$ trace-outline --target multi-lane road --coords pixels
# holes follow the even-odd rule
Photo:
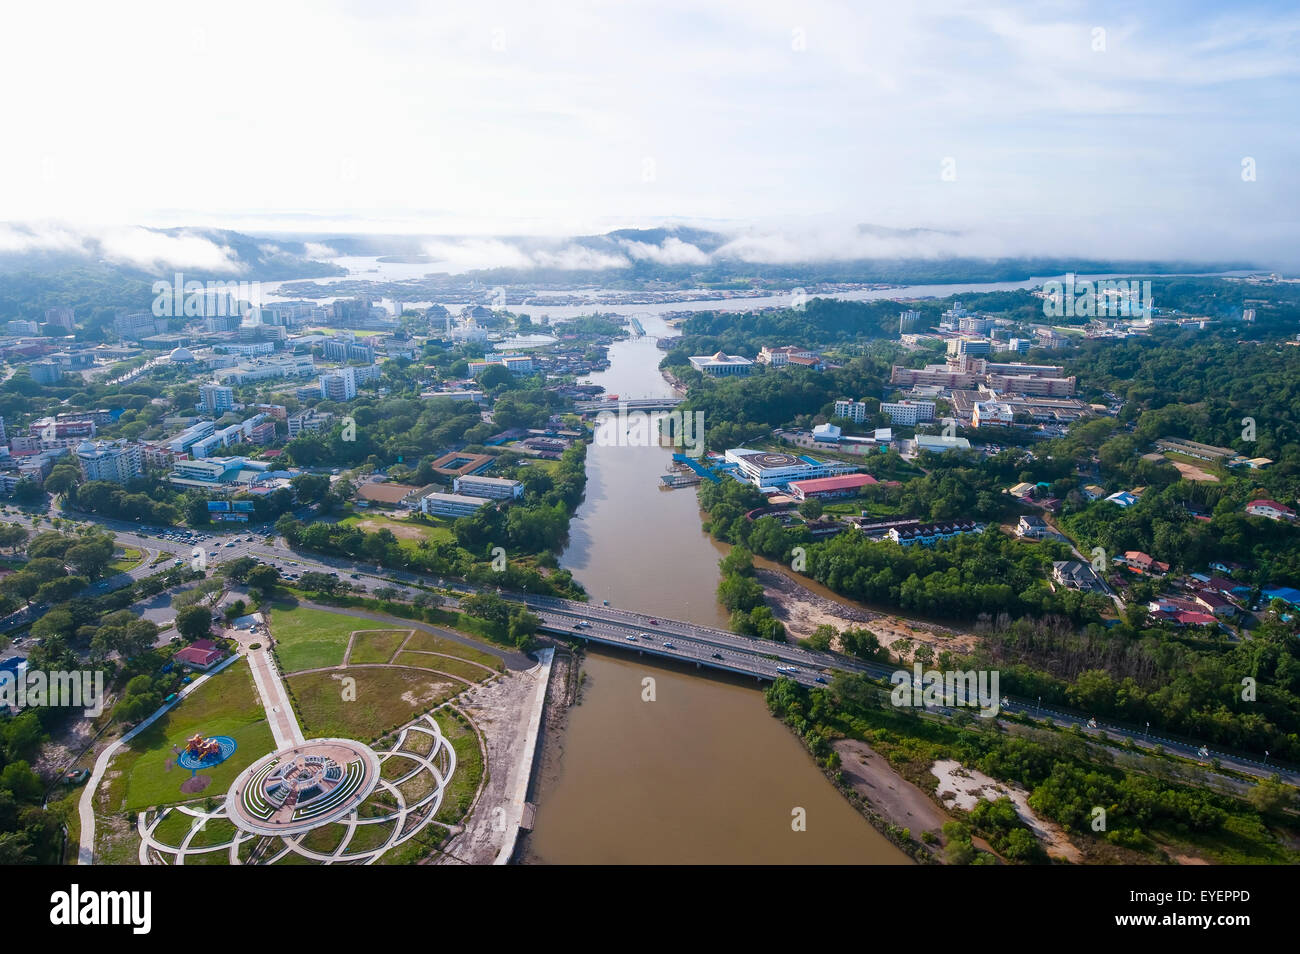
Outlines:
[[[848,671],[888,679],[899,667],[835,654],[806,650],[792,644],[760,640],[667,617],[655,617],[615,607],[531,594],[501,593],[504,597],[524,604],[539,617],[544,632],[632,650],[642,654],[770,681],[784,675],[807,687],[828,681],[833,671]],[[244,526],[206,528],[198,541],[166,539],[142,533],[137,525],[94,520],[114,533],[121,544],[141,549],[148,556],[140,568],[95,585],[102,592],[163,569],[148,565],[159,551],[168,551],[188,561],[194,548],[202,546],[210,567],[247,555],[278,568],[284,577],[311,571],[332,573],[372,592],[378,587],[391,587],[407,599],[431,585],[466,594],[478,592],[478,588],[456,581],[435,579],[415,573],[366,565],[346,558],[302,554],[291,550],[283,540]],[[1300,784],[1300,772],[1246,756],[1214,750],[1161,732],[1104,722],[1084,715],[1005,695],[1000,700],[1000,712],[1051,720],[1059,726],[1079,726],[1087,735],[1131,742],[1147,750],[1158,745],[1169,752],[1205,763],[1216,758],[1222,766],[1258,778],[1276,773],[1291,784]],[[0,622],[0,628],[14,628],[13,616]],[[951,715],[957,710],[931,706],[931,710]]]

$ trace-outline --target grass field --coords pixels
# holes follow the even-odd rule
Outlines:
[[[306,737],[332,736],[369,741],[433,708],[464,688],[463,684],[412,670],[380,668],[350,668],[342,670],[287,676],[286,681],[294,697],[294,707]],[[355,701],[344,701],[342,676],[356,679]]]
[[[364,621],[348,615],[296,605],[287,601],[277,600],[271,605],[270,630],[276,641],[275,651],[282,669],[286,673],[341,664],[352,632],[367,625]]]
[[[504,668],[503,660],[497,656],[421,630],[417,630],[406,645],[405,650],[410,651],[414,650],[439,653],[455,656],[481,664],[495,670],[500,671]]]
[[[127,745],[114,759],[105,778],[103,791],[107,792],[106,810],[113,814],[210,797],[222,798],[240,771],[273,748],[273,739],[247,666],[242,660],[214,676]],[[190,777],[189,771],[174,766],[174,748],[198,732],[206,736],[227,735],[235,739],[239,748],[225,763],[200,773],[213,779],[203,794],[189,795],[180,791],[181,784]]]
[[[376,532],[382,529],[389,529],[399,541],[400,545],[408,549],[416,547],[421,540],[426,540],[431,544],[455,539],[449,524],[441,522],[433,522],[399,519],[378,513],[353,514],[340,521],[340,525],[353,526],[368,532]]]
[[[348,660],[349,664],[368,663],[388,663],[410,633],[410,630],[373,630],[356,633]]]
[[[397,664],[441,672],[473,682],[483,681],[491,676],[492,672],[476,664],[459,659],[437,654],[404,651],[393,661]]]
[[[456,770],[443,794],[443,801],[436,816],[436,820],[448,824],[456,824],[468,810],[483,778],[483,761],[478,739],[474,730],[457,720],[450,711],[444,709],[436,712],[434,716],[443,734],[451,743],[456,753]]]

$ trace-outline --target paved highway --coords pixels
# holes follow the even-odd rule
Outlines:
[[[539,595],[504,592],[503,597],[523,603],[542,620],[542,631],[629,649],[645,654],[771,681],[784,675],[808,687],[828,680],[835,669],[888,679],[898,666],[802,649],[796,645],[761,640],[665,617],[654,617],[618,608]],[[468,594],[478,591],[473,585],[366,565],[346,558],[303,554],[291,550],[281,538],[266,537],[266,529],[235,525],[230,531],[217,527],[204,531],[200,540],[211,566],[246,555],[276,567],[287,577],[310,571],[346,574],[352,584],[372,592],[379,587],[392,587],[407,599],[422,591],[414,585],[437,586]],[[1132,741],[1143,749],[1161,745],[1165,750],[1207,764],[1216,757],[1223,767],[1260,778],[1276,773],[1291,784],[1300,784],[1300,772],[1253,758],[1201,747],[1198,743],[1091,718],[1086,714],[1066,711],[1003,695],[1000,711],[1047,719],[1064,726],[1078,725],[1089,736]],[[189,560],[191,543],[142,535],[140,528],[119,522],[94,520],[114,532],[122,543],[156,552],[161,547]],[[159,570],[147,561],[140,568],[95,585],[104,591]],[[931,707],[932,711],[952,714],[957,710]],[[13,628],[9,620],[3,620],[0,628]]]

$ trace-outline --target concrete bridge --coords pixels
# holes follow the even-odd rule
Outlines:
[[[679,397],[666,397],[662,398],[631,398],[616,400],[599,400],[576,402],[575,409],[581,414],[597,413],[604,411],[615,413],[622,411],[639,411],[672,410],[682,403],[683,399]]]

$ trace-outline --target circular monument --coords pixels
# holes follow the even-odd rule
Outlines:
[[[265,756],[243,771],[229,790],[226,801],[227,814],[238,828],[258,834],[281,835],[301,832],[344,817],[359,805],[373,790],[379,778],[379,759],[374,751],[362,743],[348,739],[323,738],[310,740]]]

